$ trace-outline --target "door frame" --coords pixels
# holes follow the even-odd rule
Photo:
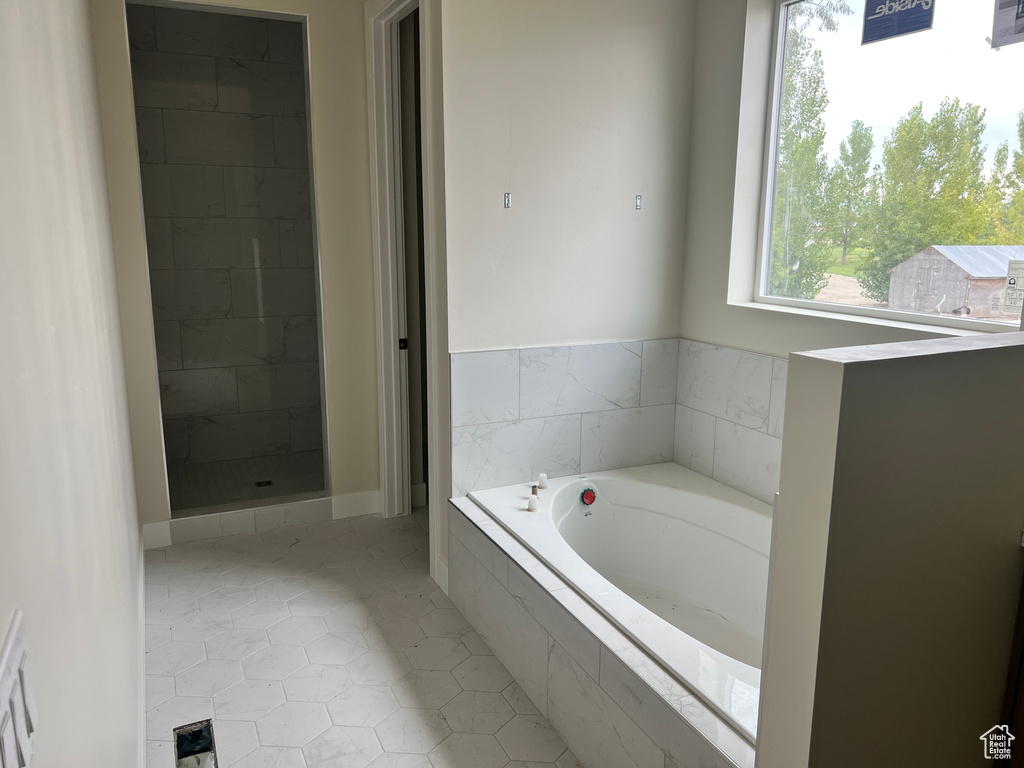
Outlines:
[[[398,260],[403,257],[401,195],[401,156],[395,129],[397,97],[398,22],[414,10],[420,9],[420,55],[421,149],[423,206],[426,361],[428,478],[431,576],[447,591],[446,542],[442,540],[447,527],[442,522],[451,483],[450,418],[445,240],[440,35],[440,0],[367,0],[365,7],[366,22],[369,136],[371,155],[371,192],[373,247],[377,301],[378,388],[381,510],[385,518],[403,514],[409,503],[408,417],[404,360],[399,353],[397,341],[404,327],[404,305]]]

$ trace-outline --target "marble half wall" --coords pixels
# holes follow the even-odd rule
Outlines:
[[[787,365],[785,360],[685,339],[662,339],[630,342],[459,353],[451,355],[453,498],[475,490],[528,481],[543,471],[554,477],[672,460],[769,503],[778,487]]]

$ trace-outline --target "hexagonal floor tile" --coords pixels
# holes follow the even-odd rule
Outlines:
[[[262,532],[262,537],[265,542],[272,544],[281,544],[290,546],[310,537],[309,532],[303,528],[292,526],[283,526]]]
[[[290,616],[291,615],[285,602],[277,600],[258,600],[233,611],[230,616],[235,627],[260,628],[264,629]]]
[[[225,586],[240,586],[253,587],[274,577],[276,574],[273,566],[258,564],[246,564],[237,566],[231,570],[223,574],[222,578]]]
[[[495,738],[489,735],[454,733],[449,736],[437,747],[429,753],[432,764],[435,768],[464,768],[469,765],[478,768],[502,768],[508,763],[509,758]]]
[[[305,652],[310,662],[315,664],[344,665],[356,659],[368,649],[366,643],[361,635],[353,633],[340,634],[327,634],[312,641],[305,646]]]
[[[312,536],[319,538],[336,538],[352,530],[351,524],[348,520],[340,519],[321,522],[310,526],[308,530]]]
[[[254,628],[235,628],[216,636],[205,643],[207,657],[215,659],[232,659],[241,660],[269,645],[265,630]]]
[[[429,572],[429,552],[425,550],[416,552],[403,558],[402,561],[410,571],[425,571]]]
[[[341,726],[333,726],[322,734],[303,747],[303,753],[309,766],[343,766],[347,768],[362,768],[383,752],[373,729],[368,728]]]
[[[145,707],[147,711],[175,696],[175,689],[174,678],[169,676],[146,675],[144,684],[145,698]]]
[[[398,702],[390,688],[383,686],[371,686],[353,685],[326,704],[333,723],[343,725],[372,727],[399,708]]]
[[[253,591],[257,599],[287,601],[307,591],[310,587],[304,577],[277,576],[254,587]]]
[[[183,724],[213,717],[214,708],[211,699],[195,697],[174,697],[148,711],[146,715],[146,738],[150,740],[171,740],[173,729]]]
[[[213,701],[217,719],[232,720],[246,720],[255,721],[286,702],[281,683],[274,681],[265,681],[243,680],[214,697]]]
[[[517,715],[496,733],[496,738],[511,759],[525,761],[552,762],[565,752],[566,746],[558,734],[548,723],[546,719],[539,715]]]
[[[390,559],[372,560],[356,566],[356,570],[360,578],[365,579],[390,579],[408,573],[406,566],[398,559]]]
[[[413,597],[397,595],[393,597],[386,597],[377,601],[377,607],[385,618],[396,620],[413,620],[421,618],[435,609],[431,600],[424,596],[417,596]]]
[[[290,616],[268,627],[267,632],[271,645],[302,646],[327,633],[327,628],[323,619],[319,617],[303,616]]]
[[[358,658],[346,665],[353,681],[361,685],[391,685],[411,671],[412,667],[406,656],[401,652],[370,650]]]
[[[204,661],[175,676],[175,691],[182,696],[189,696],[212,697],[220,693],[244,678],[240,662],[232,660],[219,660],[213,659]]]
[[[325,616],[324,621],[331,632],[362,632],[385,620],[376,606],[368,605],[357,602],[353,602],[338,608]]]
[[[338,590],[346,589],[359,582],[359,577],[354,568],[346,567],[331,567],[318,570],[305,577],[311,589]]]
[[[324,616],[345,605],[347,601],[345,597],[340,591],[332,590],[310,590],[288,601],[288,606],[293,616]]]
[[[220,721],[214,725],[217,750],[217,757],[218,763],[228,766],[235,765],[238,760],[260,746],[254,722],[244,721]]]
[[[272,645],[257,652],[245,660],[242,665],[245,678],[250,679],[275,680],[282,680],[307,665],[307,658],[302,648],[293,646],[276,646]]]
[[[183,641],[205,641],[233,627],[230,614],[215,612],[198,612],[171,625],[171,631],[172,639]]]
[[[584,768],[582,764],[571,751],[567,750],[556,762],[557,768]]]
[[[303,747],[333,725],[324,704],[305,702],[286,702],[256,721],[260,743],[265,746]]]
[[[453,699],[461,690],[450,672],[429,670],[413,670],[391,686],[400,704],[405,707],[416,707],[438,709]]]
[[[406,654],[414,668],[420,669],[441,670],[449,671],[462,662],[469,658],[470,654],[468,650],[459,638],[445,637],[428,637],[419,641],[413,646],[406,649]]]
[[[416,551],[415,545],[410,541],[406,539],[386,539],[383,542],[371,545],[367,548],[369,552],[374,558],[381,559],[399,559],[407,556]]]
[[[297,577],[303,577],[324,567],[324,563],[322,559],[318,557],[291,554],[281,559],[276,561],[270,566],[273,570],[275,575]]]
[[[494,734],[514,717],[515,712],[502,694],[493,692],[463,691],[442,708],[442,712],[453,732],[488,734]]]
[[[472,628],[460,612],[455,608],[447,609],[437,608],[421,618],[418,621],[425,634],[431,636],[460,637]]]
[[[172,640],[170,625],[145,625],[145,650],[148,652],[168,643]]]
[[[306,701],[327,703],[352,686],[351,678],[346,668],[342,666],[332,666],[309,664],[282,681],[287,699],[293,701]]]
[[[392,585],[398,595],[411,596],[428,596],[439,587],[429,574],[421,571],[410,571],[391,578]]]
[[[388,752],[409,752],[425,754],[442,742],[452,731],[439,711],[434,709],[401,708],[380,722],[374,729],[384,749]]]
[[[300,748],[265,747],[261,746],[243,757],[240,761],[232,764],[231,768],[306,768],[306,764]]]
[[[491,691],[500,692],[512,682],[512,678],[502,664],[494,656],[472,656],[453,669],[453,675],[462,688],[466,690]]]
[[[171,641],[145,654],[145,674],[173,676],[204,660],[206,656],[203,643],[195,642],[175,642]]]
[[[251,587],[228,586],[215,590],[199,598],[199,608],[206,612],[230,612],[256,600]]]
[[[371,649],[386,650],[405,650],[425,637],[419,625],[413,621],[403,621],[385,620],[366,630],[362,634],[367,644]]]
[[[147,624],[172,624],[198,612],[199,608],[197,600],[193,598],[169,598],[147,606],[145,612],[145,620]]]
[[[168,597],[175,598],[197,598],[224,586],[221,575],[213,573],[193,573],[172,582],[168,585]]]
[[[367,768],[433,768],[428,757],[424,755],[393,753],[384,753],[373,761],[368,764]]]

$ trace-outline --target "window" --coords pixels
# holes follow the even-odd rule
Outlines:
[[[978,329],[1016,328],[1021,314],[1006,290],[1009,262],[1024,259],[1024,91],[1019,88],[1018,73],[1024,71],[1024,43],[992,49],[993,0],[963,0],[935,4],[932,28],[863,45],[864,0],[798,0],[780,3],[774,106],[770,130],[762,237],[760,301]]]

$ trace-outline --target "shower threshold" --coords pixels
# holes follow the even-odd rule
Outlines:
[[[311,451],[171,467],[168,472],[172,519],[224,512],[323,497],[327,495],[324,479],[323,451]]]

